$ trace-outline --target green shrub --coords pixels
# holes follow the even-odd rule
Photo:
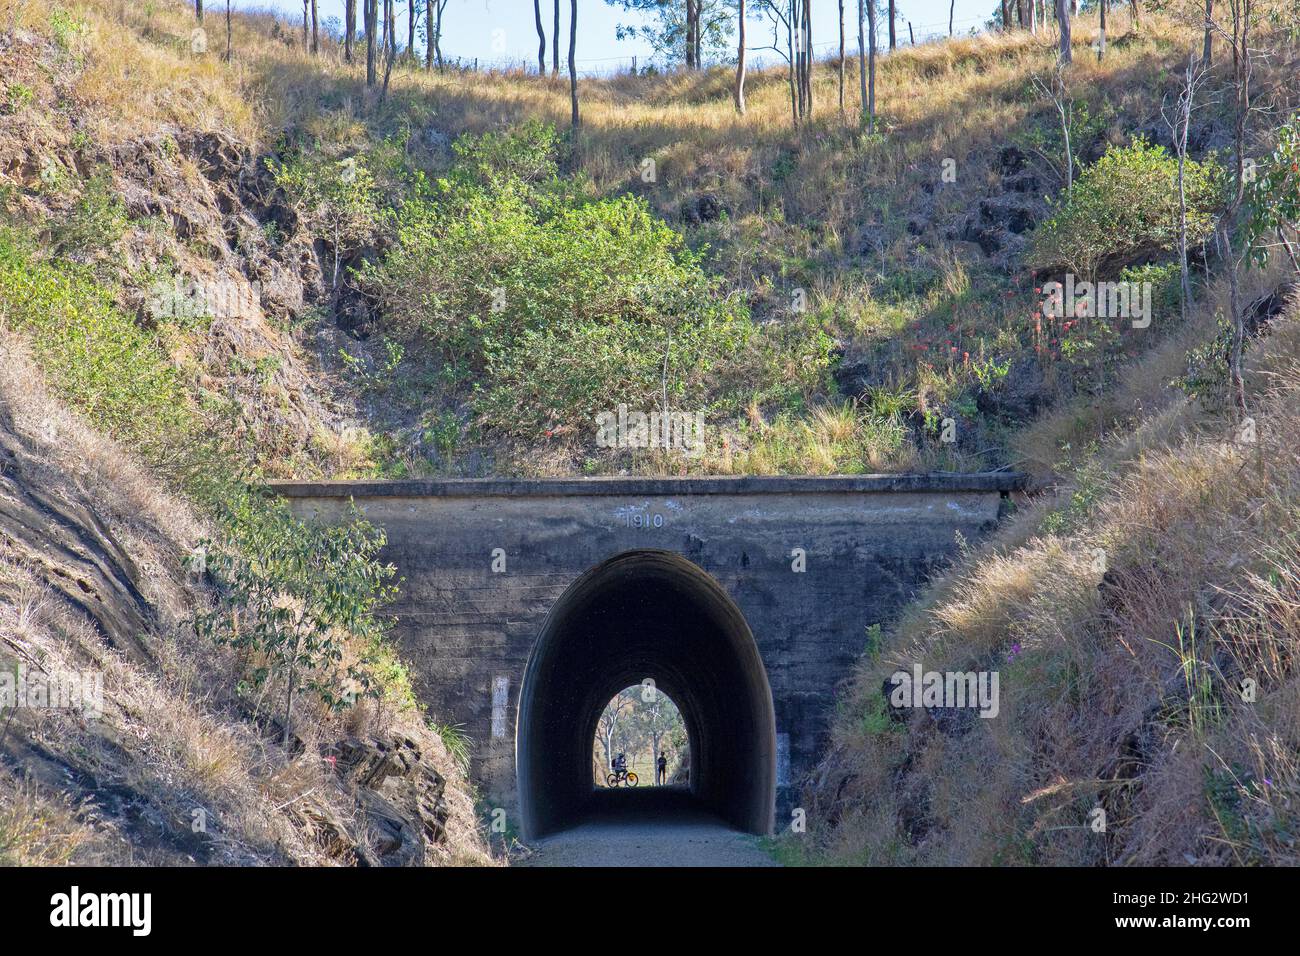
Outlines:
[[[84,257],[112,247],[125,231],[128,221],[123,202],[114,190],[111,176],[101,172],[93,176],[86,184],[69,217],[52,228],[52,245],[55,255],[63,257]]]
[[[258,664],[251,673],[252,685],[261,688],[273,680],[283,695],[283,741],[287,745],[291,731],[294,694],[301,690],[312,691],[331,711],[347,708],[362,696],[379,696],[384,686],[379,677],[394,683],[394,660],[384,640],[389,623],[377,613],[397,592],[388,582],[396,570],[375,558],[386,542],[384,534],[365,521],[353,505],[344,524],[329,526],[297,520],[283,503],[246,490],[223,503],[220,516],[227,535],[221,543],[204,542],[204,563],[218,585],[218,607],[197,617],[197,630],[219,642],[256,653]],[[345,660],[348,637],[362,653],[358,661]]]
[[[42,261],[35,256],[33,247],[13,232],[0,229],[0,321],[28,336],[35,356],[56,395],[108,433],[123,440],[154,465],[176,465],[194,443],[196,420],[179,374],[152,336],[114,304],[112,292],[83,268],[64,262]]]
[[[1297,241],[1300,237],[1300,112],[1277,130],[1277,146],[1263,163],[1259,175],[1250,185],[1247,194],[1248,219],[1246,229],[1246,241],[1250,248],[1252,262],[1257,265],[1265,265],[1269,258],[1268,248],[1287,242],[1291,244],[1291,251],[1295,255]]]
[[[797,343],[779,331],[759,333],[740,299],[703,270],[702,253],[687,249],[681,236],[652,214],[644,200],[629,196],[584,201],[571,197],[555,181],[555,133],[541,126],[514,133],[466,139],[456,143],[457,164],[447,177],[407,201],[400,214],[396,247],[367,277],[383,303],[388,322],[402,335],[437,350],[459,384],[474,383],[475,406],[484,425],[508,433],[535,436],[544,428],[589,426],[595,414],[623,402],[646,409],[668,402],[695,410],[739,408],[741,394],[758,381],[780,382],[782,397],[809,386],[829,366],[830,342],[814,331]],[[774,366],[795,371],[792,376],[765,377]]]
[[[370,242],[387,219],[389,211],[382,203],[379,189],[365,156],[352,156],[337,160],[316,154],[294,153],[284,160],[267,160],[267,166],[278,184],[293,201],[298,210],[312,227],[328,239],[332,256],[331,289],[338,289],[343,261],[357,249]]]
[[[1126,265],[1177,249],[1178,222],[1177,161],[1162,148],[1137,139],[1125,147],[1111,147],[1103,157],[1083,171],[1071,190],[1056,202],[1052,216],[1036,230],[1027,261],[1037,271],[1066,271],[1090,282],[1102,277],[1107,268]],[[1185,192],[1187,199],[1189,244],[1198,243],[1212,233],[1222,198],[1222,169],[1212,158],[1202,163],[1187,159],[1184,174]]]

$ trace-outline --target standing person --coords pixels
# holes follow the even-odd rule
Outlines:
[[[657,785],[663,785],[666,781],[666,766],[667,762],[664,754],[660,752],[657,759],[656,770],[657,768]]]

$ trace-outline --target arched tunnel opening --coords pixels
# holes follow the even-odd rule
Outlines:
[[[737,829],[764,835],[772,831],[775,794],[775,725],[771,692],[762,659],[743,615],[718,583],[693,563],[671,552],[644,550],[623,553],[589,570],[564,592],[551,610],[531,653],[520,692],[516,741],[516,769],[523,831],[531,839],[580,823],[600,802],[593,780],[593,749],[598,722],[609,701],[622,689],[650,681],[679,707],[689,740],[689,791],[693,804],[717,815]],[[646,803],[646,813],[665,813],[663,803]]]

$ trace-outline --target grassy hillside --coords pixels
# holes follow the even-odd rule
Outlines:
[[[139,301],[155,281],[209,282],[226,273],[260,284],[258,307],[273,327],[260,341],[204,350],[200,377],[241,393],[243,412],[268,396],[291,407],[251,431],[277,446],[266,467],[293,474],[705,472],[836,472],[909,468],[973,470],[1010,464],[1048,470],[1058,460],[1021,461],[1007,432],[1059,399],[1084,403],[1106,388],[1119,364],[1154,345],[1176,320],[1168,240],[1113,257],[1113,272],[1157,284],[1155,331],[1100,342],[1081,330],[1035,327],[1037,262],[1026,257],[1063,184],[1066,157],[1056,109],[1033,82],[1051,79],[1052,41],[1017,32],[903,49],[881,61],[879,132],[860,132],[852,102],[839,113],[834,65],[818,66],[814,121],[792,129],[783,73],[763,70],[752,78],[746,117],[731,109],[726,70],[582,81],[583,127],[567,133],[567,85],[516,73],[437,74],[399,64],[383,101],[330,44],[318,58],[299,50],[294,34],[267,17],[236,17],[232,61],[188,50],[192,23],[184,4],[136,5],[103,1],[71,6],[57,18],[23,8],[23,25],[54,46],[9,45],[9,85],[31,91],[12,100],[20,204],[33,215],[75,210],[95,182],[125,195],[123,299]],[[1159,107],[1174,92],[1187,26],[1152,15],[1138,29],[1118,13],[1107,58],[1098,64],[1083,41],[1068,81],[1072,158],[1083,167],[1138,136],[1169,142]],[[706,453],[693,459],[595,447],[591,413],[625,402],[650,409],[664,403],[708,416]],[[1196,112],[1191,139],[1198,161],[1226,152],[1231,127],[1221,98]],[[1286,58],[1260,60],[1256,84],[1284,116]],[[130,202],[160,176],[174,203]],[[223,195],[222,183],[256,177],[258,197]],[[629,311],[628,289],[645,310]]]
[[[1023,511],[997,539],[968,556],[869,651],[842,702],[830,751],[809,790],[815,834],[810,842],[792,839],[786,848],[796,857],[846,862],[954,864],[1296,864],[1297,774],[1296,588],[1298,551],[1296,434],[1300,377],[1300,300],[1294,284],[1251,359],[1248,381],[1253,428],[1166,385],[1181,368],[1192,333],[1126,374],[1119,391],[1144,410],[1131,429],[1111,436],[1072,480]],[[940,710],[890,713],[887,681],[918,662],[928,670],[997,670],[1001,676],[1001,710],[995,721]],[[1068,426],[1062,413],[1037,426],[1048,433]],[[1096,808],[1105,811],[1105,833],[1090,828]],[[1202,334],[1211,326],[1209,312],[1196,318]]]
[[[393,572],[375,559],[381,538],[361,519],[336,533],[298,522],[249,488],[265,476],[846,473],[909,469],[1029,471],[1034,487],[1011,527],[957,564],[897,625],[862,636],[866,653],[808,797],[810,833],[781,842],[791,860],[892,863],[1295,862],[1294,501],[1298,306],[1278,249],[1241,271],[1250,432],[1229,398],[1230,299],[1214,227],[1231,194],[1233,105],[1223,56],[1190,123],[1185,169],[1192,298],[1182,309],[1175,240],[1179,193],[1167,114],[1198,27],[1190,5],[1162,4],[1136,24],[1116,9],[1105,59],[1092,55],[1087,16],[1076,24],[1075,63],[1056,86],[1054,36],[1013,32],[904,48],[881,59],[875,132],[858,123],[851,82],[840,112],[835,64],[816,67],[812,121],[793,127],[783,72],[752,74],[745,117],[732,109],[727,69],[582,80],[582,126],[569,130],[567,82],[512,72],[430,72],[400,62],[382,96],[330,41],[316,57],[270,15],[236,15],[229,61],[218,25],[196,49],[188,3],[83,0],[47,5],[0,0],[0,346],[7,356],[0,436],[16,462],[12,512],[0,511],[0,653],[6,664],[101,662],[115,710],[107,727],[20,725],[0,739],[1,773],[39,764],[46,775],[0,791],[0,859],[291,862],[487,859],[457,755],[466,743],[419,708],[383,631]],[[1247,151],[1270,189],[1247,197],[1277,210],[1294,201],[1297,50],[1293,5],[1263,4]],[[911,666],[1002,671],[1002,719],[891,711],[882,683]],[[599,446],[594,419],[620,406],[700,412],[707,423],[701,455]],[[1147,324],[1044,316],[1042,287],[1063,275],[1147,283],[1153,311]],[[42,484],[94,558],[51,557],[23,531]],[[186,813],[218,803],[221,840],[187,838]],[[166,839],[142,850],[143,822],[162,821]],[[106,603],[100,615],[67,582],[77,578]],[[1087,828],[1100,806],[1106,832]]]

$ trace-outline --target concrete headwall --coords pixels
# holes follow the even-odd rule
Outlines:
[[[792,786],[815,761],[827,728],[836,688],[863,650],[868,626],[890,621],[933,571],[952,557],[960,536],[972,541],[996,525],[1005,494],[1017,485],[1017,475],[987,474],[871,476],[821,478],[498,480],[275,483],[298,515],[341,520],[351,500],[388,535],[386,558],[397,566],[402,582],[395,632],[421,698],[441,722],[462,724],[475,746],[474,776],[494,806],[515,807],[516,709],[520,682],[546,616],[562,593],[589,569],[620,553],[641,550],[669,551],[684,557],[716,580],[743,614],[759,649],[771,688],[776,726],[777,805],[784,814]]]

